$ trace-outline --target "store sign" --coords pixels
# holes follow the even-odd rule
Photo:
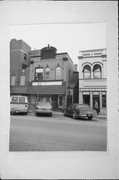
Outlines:
[[[32,82],[32,86],[43,86],[56,85],[62,85],[62,81],[55,81],[53,82]]]

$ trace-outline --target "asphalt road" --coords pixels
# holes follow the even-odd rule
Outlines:
[[[10,131],[10,139],[9,150],[12,151],[106,151],[107,139],[107,127],[106,120],[94,120],[90,121],[80,120],[75,120],[71,118],[67,117],[62,116],[64,115],[58,114],[53,114],[53,117],[44,117],[39,116],[37,117],[31,114],[30,114],[26,116],[24,115],[15,115],[11,116]]]

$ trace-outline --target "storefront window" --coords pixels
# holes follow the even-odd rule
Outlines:
[[[83,104],[87,104],[90,105],[90,95],[86,94],[84,94],[83,97]]]
[[[46,68],[45,71],[45,80],[49,80],[50,79],[49,75],[50,77],[50,68]]]
[[[84,79],[88,79],[91,78],[91,69],[89,65],[85,65],[83,69],[83,75]]]
[[[59,106],[62,106],[62,96],[60,96],[59,99]]]
[[[106,108],[106,94],[102,94],[102,107],[105,108]]]
[[[43,79],[43,68],[36,68],[35,71],[35,79],[38,80],[42,81]]]
[[[97,65],[94,65],[93,72],[93,77],[96,79],[101,78],[101,66],[99,64],[95,64]]]
[[[56,69],[56,80],[61,79],[61,69],[62,68],[58,67]]]

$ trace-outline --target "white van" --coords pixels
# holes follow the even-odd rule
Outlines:
[[[29,105],[27,96],[15,95],[14,95],[10,97],[10,114],[21,113],[27,114],[28,112]]]

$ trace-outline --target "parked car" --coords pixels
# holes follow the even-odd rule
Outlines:
[[[47,102],[38,102],[38,104],[36,104],[35,114],[36,116],[42,114],[46,114],[52,116],[52,107],[51,103]]]
[[[19,113],[27,114],[28,112],[29,105],[28,100],[26,96],[18,95],[12,95],[10,98],[10,114],[14,114]]]
[[[74,118],[74,119],[81,118],[79,117],[85,118],[91,120],[92,120],[93,117],[96,116],[96,111],[91,109],[89,106],[90,105],[84,104],[74,104],[68,107],[64,110],[64,116],[70,116]]]

